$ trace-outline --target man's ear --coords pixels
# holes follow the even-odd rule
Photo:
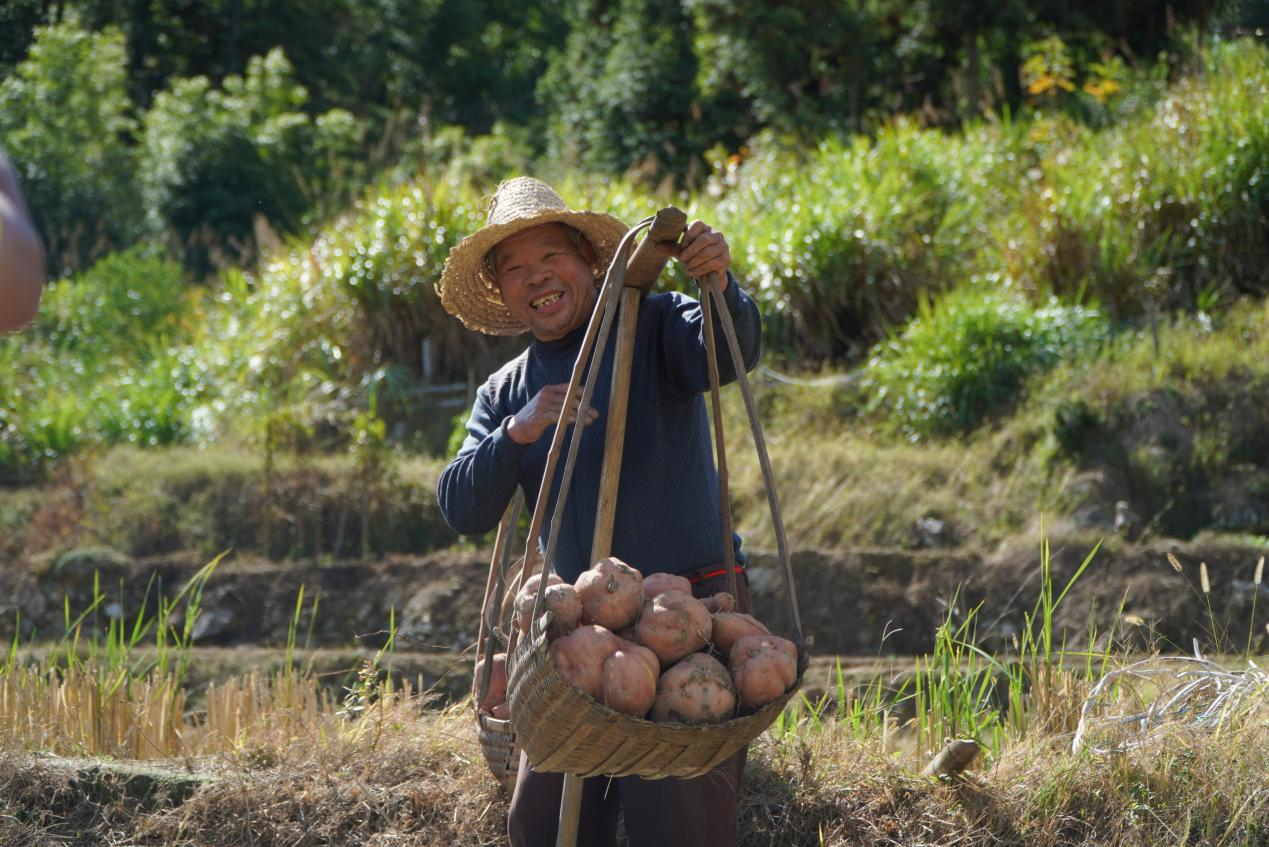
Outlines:
[[[586,263],[594,266],[595,262],[595,251],[589,240],[583,237],[579,239],[578,248],[579,254]]]
[[[603,269],[596,261],[594,248],[587,239],[581,238],[577,246],[579,256],[590,268],[597,289],[601,286],[603,279]]]

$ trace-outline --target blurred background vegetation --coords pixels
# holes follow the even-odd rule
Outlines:
[[[1058,492],[1061,474],[1113,463],[1127,490],[1168,531],[1194,534],[1230,511],[1175,492],[1235,472],[1269,498],[1269,405],[1252,390],[1243,427],[1162,456],[1141,444],[1108,456],[1102,442],[1131,425],[1133,404],[1170,386],[1200,386],[1221,361],[1220,385],[1269,386],[1259,303],[1269,286],[1269,4],[1263,0],[969,3],[959,0],[758,3],[747,0],[573,0],[563,3],[433,0],[9,0],[0,9],[0,143],[13,159],[50,252],[52,281],[34,331],[0,340],[0,527],[26,526],[41,513],[52,536],[98,504],[105,541],[147,552],[136,527],[161,523],[173,547],[241,543],[276,556],[381,552],[443,542],[419,476],[436,472],[476,382],[525,342],[471,335],[441,310],[434,289],[449,248],[482,222],[482,201],[503,177],[529,172],[556,182],[571,203],[607,209],[632,222],[671,201],[729,233],[736,272],[764,309],[771,367],[826,380],[808,414],[869,441],[839,474],[889,474],[875,450],[893,449],[891,465],[915,466],[913,443],[935,455],[953,441],[1003,474],[1031,471],[1025,490]],[[256,505],[221,527],[131,504],[160,489],[165,503],[234,502],[221,476]],[[857,534],[807,513],[808,543],[903,542],[880,512],[851,516]],[[12,491],[61,479],[80,494],[60,518]],[[968,495],[932,481],[923,488],[953,524]],[[1269,509],[1226,528],[1269,535]],[[161,470],[141,457],[161,447],[188,471]],[[776,419],[797,390],[772,389],[767,411]],[[1208,400],[1190,398],[1176,415],[1212,414]],[[981,500],[977,519],[983,526],[1005,513]],[[927,502],[893,522],[907,528],[931,508]],[[187,447],[223,451],[197,460]]]

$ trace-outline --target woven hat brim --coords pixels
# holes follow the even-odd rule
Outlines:
[[[596,260],[601,269],[606,269],[628,227],[616,217],[605,213],[561,209],[548,211],[500,224],[488,225],[467,237],[451,249],[437,287],[437,292],[446,311],[455,316],[469,329],[492,335],[515,335],[527,331],[527,327],[513,316],[503,302],[497,285],[488,272],[484,257],[497,243],[521,230],[548,223],[562,223],[574,227],[584,235],[595,250]]]

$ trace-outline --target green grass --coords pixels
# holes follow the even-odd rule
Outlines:
[[[347,455],[280,455],[271,462],[259,450],[220,444],[209,448],[171,448],[156,451],[119,447],[70,468],[65,475],[45,485],[42,491],[0,489],[0,519],[28,529],[23,539],[13,541],[15,559],[31,562],[74,547],[105,546],[136,557],[189,551],[209,556],[226,549],[276,558],[311,561],[402,553],[421,553],[452,545],[457,539],[444,523],[434,499],[435,481],[442,465],[435,458],[395,457],[371,472]]]
[[[829,141],[803,155],[763,148],[742,167],[737,184],[718,205],[715,218],[735,240],[738,271],[765,307],[776,346],[813,360],[858,356],[864,347],[904,321],[915,310],[922,295],[949,289],[981,269],[977,257],[992,241],[988,223],[1006,210],[1018,162],[1006,134],[980,127],[958,137],[946,137],[902,122],[882,130],[874,140]]]
[[[903,333],[876,347],[862,383],[872,402],[912,437],[963,432],[974,428],[990,413],[1008,408],[1029,375],[1046,370],[1061,361],[1082,362],[1109,338],[1109,323],[1095,310],[1052,302],[1036,309],[1015,297],[963,287],[932,304],[925,302]]]
[[[1199,531],[1265,536],[1269,526],[1236,523],[1238,506],[1269,494],[1264,445],[1269,404],[1269,304],[1249,300],[1224,311],[1160,323],[1158,353],[1149,327],[1121,332],[1082,365],[1062,362],[1024,378],[1012,403],[968,435],[911,437],[881,408],[871,408],[865,369],[787,384],[758,378],[756,389],[790,542],[795,547],[919,547],[926,541],[917,521],[933,518],[945,524],[941,544],[980,550],[1029,531],[1038,512],[1062,522],[1081,504],[1071,484],[1088,471],[1113,473],[1134,487],[1134,508],[1153,524],[1151,534],[1188,537]],[[320,453],[279,450],[270,455],[258,444],[224,442],[204,447],[117,448],[70,463],[42,488],[0,489],[0,518],[7,554],[21,559],[77,546],[105,545],[137,556],[191,549],[208,556],[227,548],[279,558],[304,559],[432,550],[460,543],[441,521],[432,491],[445,460],[391,448],[369,437],[349,452]],[[736,389],[724,390],[736,524],[751,547],[773,547],[761,477]]]
[[[1158,330],[1158,349],[1149,328],[1122,330],[1098,351],[1077,362],[1062,362],[1024,378],[1011,405],[968,435],[911,437],[884,407],[872,407],[865,369],[799,385],[759,380],[758,393],[783,512],[792,545],[811,547],[920,545],[919,518],[933,517],[945,522],[948,543],[980,548],[1032,530],[1036,513],[1067,517],[1080,505],[1070,485],[1085,470],[1114,472],[1132,487],[1134,508],[1153,524],[1151,534],[1188,537],[1201,530],[1264,534],[1264,525],[1237,526],[1230,510],[1245,498],[1254,503],[1269,477],[1264,457],[1269,429],[1269,302],[1248,300],[1219,313],[1166,320]],[[724,391],[733,496],[740,530],[750,544],[771,546],[765,497],[738,394]]]
[[[1069,592],[1093,562],[1101,545],[1097,543],[1061,587],[1055,584],[1048,538],[1041,545],[1039,590],[1009,652],[987,652],[978,641],[979,607],[964,608],[957,592],[948,600],[945,618],[934,633],[928,653],[916,656],[913,670],[887,685],[877,676],[862,686],[848,684],[839,659],[831,688],[814,703],[804,696],[792,703],[774,727],[777,737],[802,730],[825,731],[831,721],[846,729],[852,738],[890,743],[916,759],[926,760],[953,739],[972,739],[981,744],[989,761],[998,759],[1008,746],[1036,734],[1059,734],[1074,731],[1081,699],[1110,666],[1112,637],[1104,639],[1102,649],[1096,649],[1101,634],[1090,630],[1086,644],[1070,645],[1055,638],[1054,616]]]

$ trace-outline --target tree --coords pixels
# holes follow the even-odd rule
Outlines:
[[[439,122],[456,122],[484,132],[498,119],[527,118],[532,112],[531,90],[546,64],[539,46],[559,34],[557,4],[488,0],[146,0],[73,0],[76,10],[90,29],[113,25],[126,32],[131,90],[134,100],[144,106],[174,78],[204,76],[214,83],[244,72],[247,59],[280,47],[292,62],[296,79],[312,94],[311,109],[344,108],[363,117],[406,107]]]
[[[99,256],[132,243],[140,235],[141,209],[136,189],[135,166],[130,140],[136,126],[125,84],[125,53],[122,33],[114,28],[91,34],[73,23],[37,28],[28,58],[18,64],[14,74],[0,83],[0,142],[9,150],[49,253],[50,271],[55,274],[85,266]]]
[[[35,27],[46,22],[47,0],[5,0],[0,6],[0,78],[7,76],[26,55],[32,41]]]
[[[309,94],[295,82],[293,69],[281,49],[250,59],[245,76],[229,75],[218,89],[206,77],[178,78],[156,96],[144,122],[142,185],[151,230],[174,234],[193,271],[203,275],[217,263],[215,253],[236,243],[243,254],[251,255],[255,216],[263,216],[274,228],[293,232],[322,189],[329,188],[330,177],[340,161],[347,161],[357,140],[355,123],[348,113],[333,109],[314,119],[303,110]]]
[[[1016,111],[1021,101],[1021,89],[1019,84],[1020,52],[1020,35],[1031,25],[1027,4],[1019,0],[1003,0],[986,4],[970,0],[931,0],[927,3],[935,40],[945,57],[943,65],[959,83],[949,94],[948,111],[959,118],[977,117],[989,99],[996,100],[982,88],[994,59],[1000,68],[1005,98],[1011,109]]]
[[[874,9],[851,3],[804,0],[773,4],[762,0],[690,0],[702,37],[698,41],[707,77],[706,90],[713,95],[727,88],[739,93],[749,104],[755,124],[811,138],[831,127],[859,130],[868,102],[870,82],[884,74],[883,28]]]
[[[698,161],[706,143],[706,128],[700,125],[693,24],[679,0],[623,0],[611,5],[598,0],[579,0],[569,7],[567,18],[569,33],[563,49],[552,56],[538,92],[540,100],[555,115],[555,149],[567,160],[579,160],[592,167],[611,172],[638,167],[649,178],[685,173],[693,161]]]

